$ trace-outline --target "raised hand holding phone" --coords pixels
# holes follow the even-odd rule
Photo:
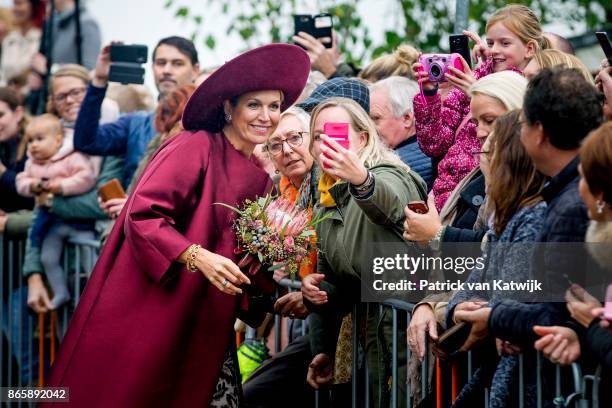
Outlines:
[[[330,175],[348,182],[354,185],[360,185],[364,183],[368,176],[368,171],[361,160],[356,153],[350,150],[350,144],[348,140],[348,131],[344,142],[341,138],[332,138],[323,132],[320,136],[322,142],[321,147],[321,152],[319,159],[324,171]],[[343,145],[347,146],[346,149]]]

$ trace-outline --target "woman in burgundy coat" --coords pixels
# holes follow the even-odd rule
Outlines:
[[[53,366],[47,386],[69,387],[70,405],[80,407],[238,407],[240,392],[233,342],[233,323],[238,314],[248,319],[248,297],[243,290],[265,278],[261,273],[250,279],[239,270],[235,253],[236,239],[231,226],[236,214],[217,203],[236,205],[265,194],[271,187],[269,176],[250,159],[255,144],[264,143],[276,127],[281,112],[290,106],[301,93],[310,69],[309,57],[297,46],[275,43],[247,52],[226,63],[201,84],[187,104],[182,119],[186,131],[165,143],[152,158],[120,215],[88,283]]]

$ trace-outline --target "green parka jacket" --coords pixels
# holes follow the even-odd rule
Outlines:
[[[328,301],[325,305],[317,306],[305,300],[306,305],[312,312],[310,331],[313,355],[324,352],[333,356],[342,318],[352,310],[353,306],[361,302],[361,277],[366,273],[372,273],[371,255],[376,243],[396,243],[406,245],[406,252],[411,250],[414,244],[403,239],[404,208],[408,202],[418,200],[426,201],[427,197],[426,185],[419,175],[398,166],[387,164],[380,164],[369,169],[375,180],[373,194],[363,199],[357,198],[356,193],[347,182],[339,183],[330,188],[330,192],[337,206],[327,208],[317,204],[313,210],[316,218],[331,214],[328,218],[316,226],[318,251],[317,268],[318,272],[326,276],[320,288],[328,293]]]

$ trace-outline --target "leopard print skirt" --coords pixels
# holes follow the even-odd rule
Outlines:
[[[242,397],[241,378],[235,348],[230,346],[225,353],[224,360],[218,381],[215,388],[212,401],[209,408],[239,408]]]

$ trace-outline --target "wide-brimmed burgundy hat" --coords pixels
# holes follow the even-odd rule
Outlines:
[[[295,102],[301,93],[306,83],[310,69],[309,57],[303,49],[297,46],[288,44],[270,44],[246,52],[227,62],[219,68],[199,86],[189,99],[182,116],[182,124],[185,130],[206,130],[214,132],[220,131],[224,122],[223,102],[248,92],[263,90],[279,90],[283,92],[283,102],[280,110],[285,110]]]

